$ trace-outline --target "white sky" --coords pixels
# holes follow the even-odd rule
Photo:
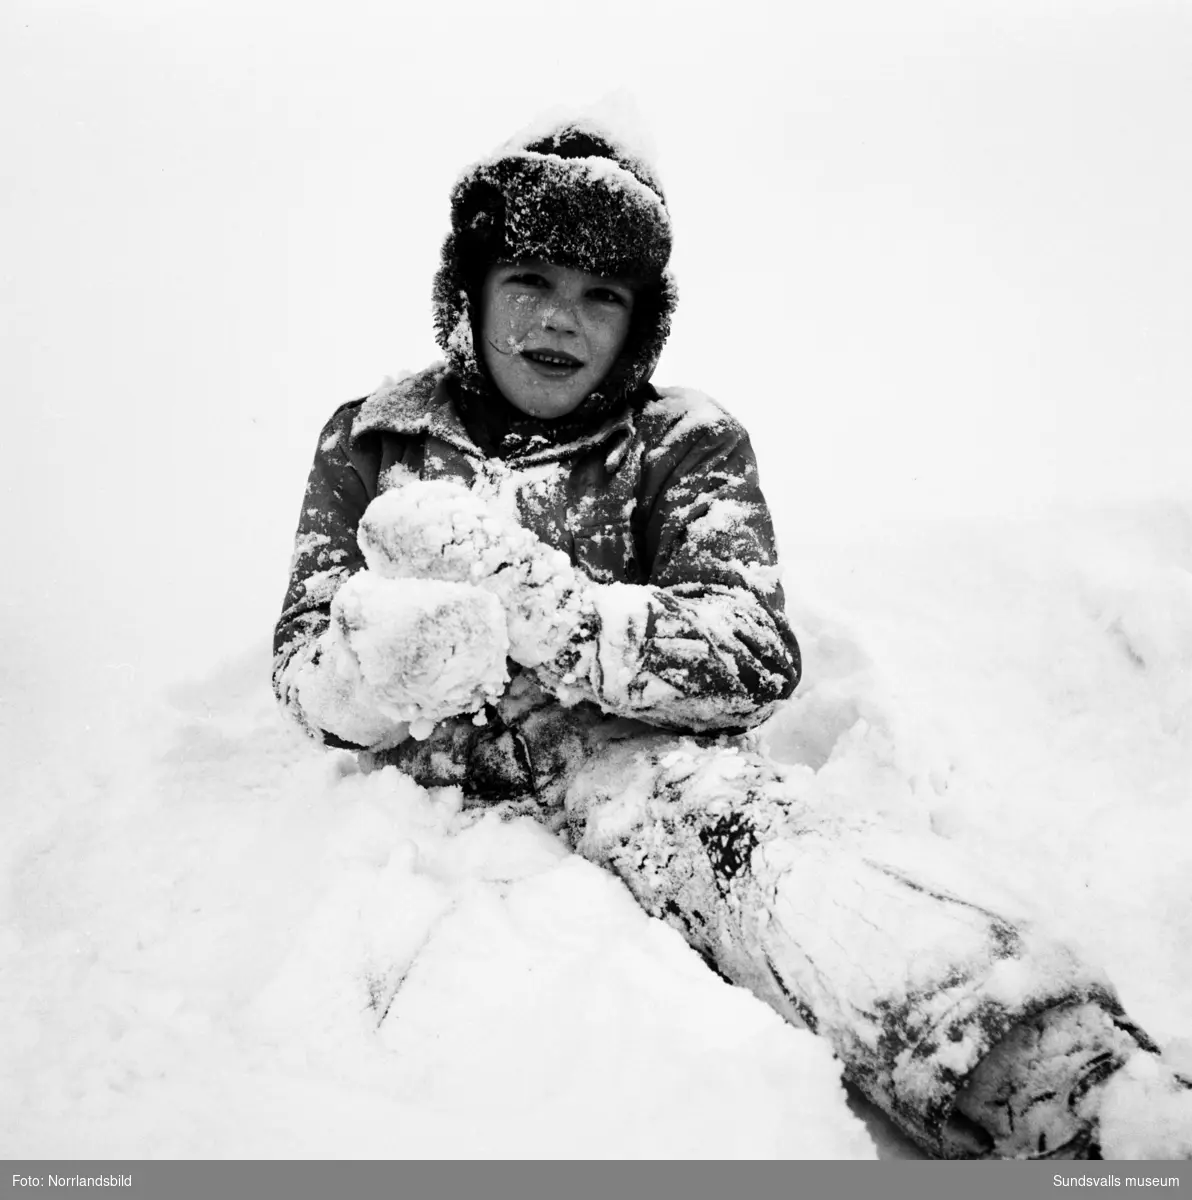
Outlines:
[[[428,296],[455,174],[546,107],[616,93],[650,125],[676,226],[680,313],[655,382],[696,385],[722,401],[752,429],[781,532],[797,539],[899,517],[1026,513],[1052,501],[1187,494],[1192,415],[1192,7],[1181,3],[695,3],[493,4],[35,3],[7,0],[0,15],[0,378],[6,402],[5,669],[48,652],[85,654],[113,670],[195,669],[271,627],[284,585],[290,538],[318,428],[337,404],[371,390],[384,374],[433,360]],[[34,627],[59,629],[53,647],[39,645]]]

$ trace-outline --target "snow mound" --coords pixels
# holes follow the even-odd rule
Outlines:
[[[717,978],[674,932],[647,917],[615,879],[577,857],[535,821],[463,809],[457,790],[425,791],[391,768],[362,775],[350,753],[324,751],[289,728],[268,688],[269,654],[263,646],[142,714],[135,728],[105,733],[98,771],[63,753],[51,788],[44,768],[12,812],[4,848],[13,886],[0,897],[0,1060],[0,1149],[33,1157],[671,1158],[873,1157],[872,1141],[847,1104],[837,1063],[821,1040],[788,1026],[755,998]]]
[[[874,1147],[850,1112],[825,1043],[786,1025],[747,992],[724,985],[675,934],[645,916],[619,885],[532,822],[462,810],[457,792],[427,792],[390,770],[361,775],[351,754],[322,751],[281,720],[268,687],[269,655],[264,645],[164,699],[135,695],[135,676],[71,661],[68,687],[48,693],[46,664],[29,655],[6,679],[0,714],[7,791],[0,924],[0,1145],[12,1157],[868,1157]],[[790,614],[806,653],[805,682],[758,736],[822,810],[933,829],[967,848],[1053,932],[1109,972],[1130,1015],[1165,1048],[1161,1061],[1139,1057],[1108,1084],[1101,1134],[1106,1156],[1174,1154],[1188,1145],[1188,1098],[1168,1085],[1170,1066],[1192,1076],[1186,1017],[1192,1000],[1192,767],[1185,574],[1192,570],[1192,507],[1176,506],[1017,525],[910,528],[875,539],[785,546]],[[51,646],[58,630],[32,628],[28,644]]]

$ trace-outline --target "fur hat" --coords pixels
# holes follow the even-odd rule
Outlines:
[[[581,121],[559,125],[543,136],[509,142],[492,157],[470,166],[455,184],[451,196],[451,230],[443,245],[433,296],[436,339],[463,385],[473,392],[490,393],[492,385],[474,350],[482,284],[489,269],[498,262],[535,258],[601,275],[625,277],[634,281],[635,302],[627,342],[609,375],[573,416],[587,424],[605,415],[649,379],[667,336],[677,296],[667,265],[671,248],[670,222],[662,189],[652,168],[593,124]]]

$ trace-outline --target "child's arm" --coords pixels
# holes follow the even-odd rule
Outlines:
[[[715,405],[696,403],[697,419],[677,405],[675,414],[648,444],[638,509],[645,518],[642,531],[649,582],[645,585],[593,585],[590,596],[597,620],[587,636],[591,670],[584,672],[582,645],[576,667],[589,678],[598,703],[607,710],[671,728],[691,730],[740,729],[757,723],[795,689],[801,671],[798,645],[784,615],[772,521],[760,488],[755,456],[744,428]]]
[[[273,687],[281,706],[310,734],[329,745],[353,749],[395,744],[406,736],[406,726],[381,714],[374,700],[349,671],[344,673],[331,623],[331,602],[342,584],[365,565],[355,537],[360,518],[376,491],[378,464],[349,449],[349,436],[359,402],[342,406],[322,430],[303,501],[294,548],[289,585],[273,641]]]
[[[706,730],[755,724],[794,690],[800,675],[799,647],[785,617],[771,516],[759,484],[756,460],[745,429],[720,412],[714,420],[681,433],[681,421],[659,452],[646,456],[645,494],[654,498],[643,530],[650,584],[640,589],[616,589],[621,595],[598,594],[600,686],[608,701],[651,722]]]

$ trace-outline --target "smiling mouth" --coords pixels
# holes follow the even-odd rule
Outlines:
[[[581,360],[565,352],[557,352],[541,350],[523,350],[520,355],[537,373],[553,378],[562,378],[575,373],[585,365]]]

